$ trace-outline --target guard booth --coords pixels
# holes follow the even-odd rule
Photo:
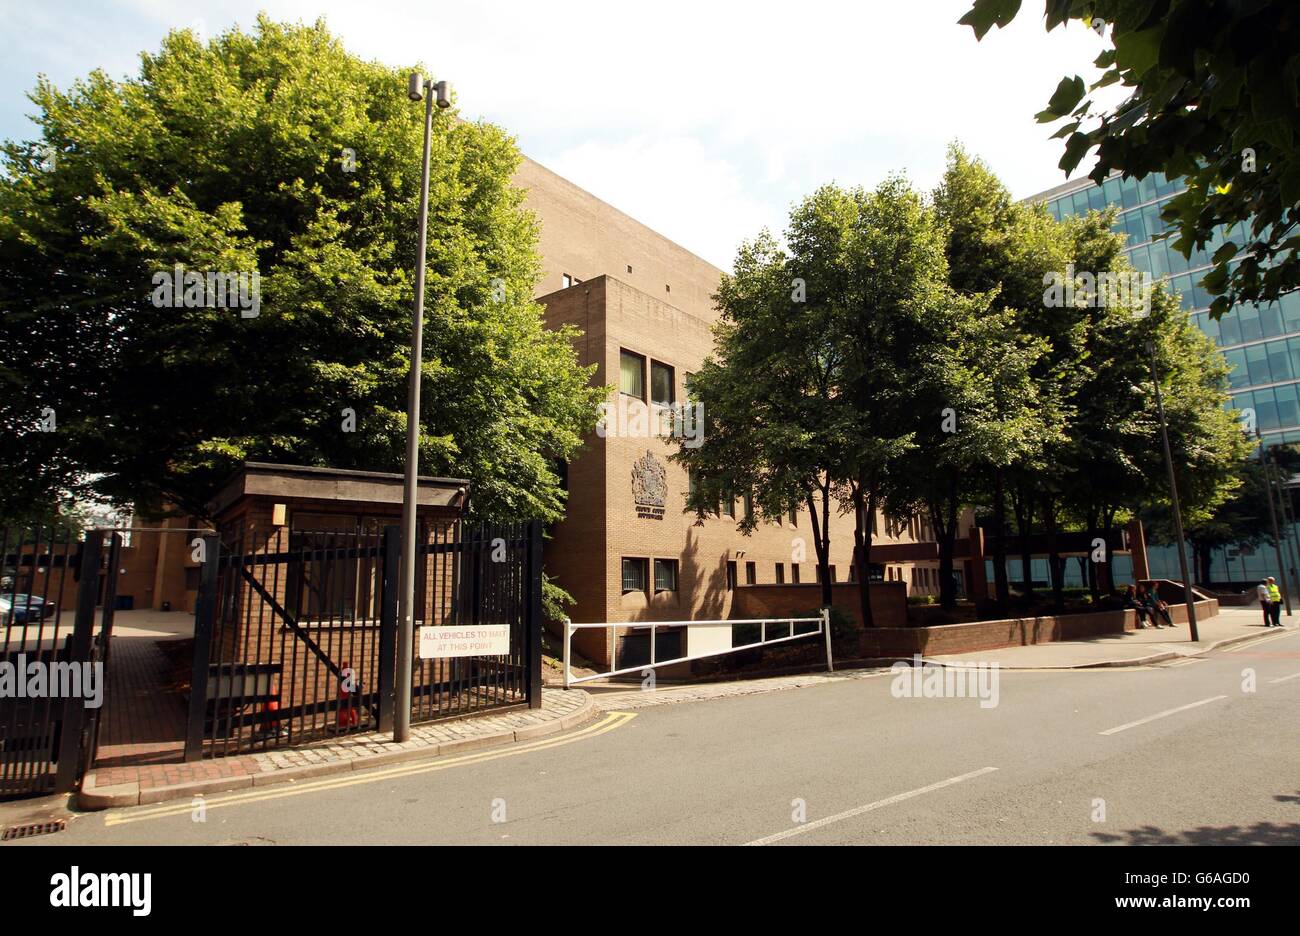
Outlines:
[[[185,748],[186,760],[311,743],[346,733],[383,730],[392,725],[397,631],[397,594],[403,478],[396,474],[249,462],[223,485],[209,507],[218,533],[205,539],[195,627],[195,652]],[[461,478],[418,478],[415,627],[474,624],[508,636],[508,643],[474,655],[423,658],[413,647],[412,723],[540,702],[541,529],[539,524],[468,524],[469,483]]]

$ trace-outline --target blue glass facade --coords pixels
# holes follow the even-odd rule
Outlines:
[[[1220,228],[1212,242],[1185,259],[1169,242],[1151,240],[1166,230],[1159,213],[1164,204],[1183,189],[1180,183],[1155,173],[1143,180],[1111,178],[1100,186],[1086,180],[1079,188],[1046,197],[1037,197],[1058,220],[1115,205],[1121,210],[1113,229],[1127,237],[1126,253],[1136,270],[1148,272],[1181,296],[1182,304],[1199,328],[1215,342],[1231,367],[1232,405],[1239,409],[1254,408],[1257,424],[1267,444],[1300,440],[1300,291],[1267,305],[1243,304],[1235,306],[1216,322],[1207,313],[1212,297],[1198,283],[1211,268],[1210,257],[1227,240],[1243,246],[1249,237],[1243,222],[1226,231]]]
[[[1167,229],[1159,217],[1164,203],[1184,189],[1180,180],[1170,180],[1158,173],[1141,180],[1112,177],[1099,186],[1086,179],[1076,187],[1062,187],[1029,200],[1043,203],[1057,220],[1115,206],[1121,210],[1112,229],[1127,237],[1126,252],[1136,270],[1149,272],[1179,295],[1183,306],[1197,326],[1216,343],[1230,366],[1231,406],[1240,409],[1254,408],[1257,425],[1266,445],[1300,441],[1300,290],[1269,304],[1237,304],[1216,322],[1207,313],[1212,298],[1198,281],[1211,269],[1210,257],[1229,239],[1240,247],[1248,241],[1245,223],[1218,230],[1213,241],[1187,258],[1172,247],[1172,240],[1152,240]],[[1273,548],[1264,546],[1254,550],[1218,549],[1212,559],[1212,577],[1217,581],[1256,581],[1266,575],[1279,576]],[[1152,576],[1180,578],[1175,549],[1152,547],[1150,558]],[[1290,537],[1300,536],[1300,530],[1291,530]]]

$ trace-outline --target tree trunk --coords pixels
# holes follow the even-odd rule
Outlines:
[[[948,497],[943,502],[937,501],[927,505],[931,518],[931,523],[936,535],[939,557],[939,569],[940,587],[939,602],[941,607],[948,611],[956,610],[956,593],[953,573],[957,517],[956,494],[956,479],[950,475]]]
[[[827,608],[832,606],[832,591],[829,573],[829,536],[823,532],[823,526],[829,524],[819,524],[817,500],[814,491],[809,490],[807,495],[815,553],[817,558],[818,577],[821,587],[821,607]],[[826,510],[829,506],[829,487],[820,487],[823,511],[821,515],[826,520]]]
[[[1099,601],[1100,595],[1100,589],[1098,581],[1099,571],[1093,559],[1092,545],[1097,537],[1098,524],[1096,511],[1090,511],[1087,520],[1087,530],[1088,552],[1086,557],[1087,563],[1087,573],[1086,578],[1092,600],[1095,603]],[[1103,562],[1107,561],[1104,554]]]
[[[1006,561],[1007,555],[1005,533],[1006,522],[1005,511],[1005,470],[999,466],[994,472],[993,530],[992,549],[994,563],[995,599],[1000,612],[1005,613],[1009,603],[1009,584]]]
[[[853,499],[855,514],[855,541],[854,558],[859,588],[860,612],[864,628],[874,627],[874,622],[870,603],[869,566],[869,558],[872,540],[870,519],[874,514],[876,502],[876,493],[874,481],[868,484],[864,478],[860,478],[853,491]]]
[[[1045,526],[1048,534],[1049,552],[1048,558],[1054,610],[1059,613],[1064,609],[1063,588],[1063,568],[1060,560],[1054,499],[1047,495],[1044,499],[1044,510]]]
[[[1114,567],[1114,554],[1111,546],[1112,536],[1116,533],[1115,524],[1115,508],[1107,508],[1103,510],[1101,527],[1102,535],[1105,539],[1105,594],[1112,595],[1116,593]]]
[[[1027,599],[1031,599],[1033,595],[1032,553],[1029,539],[1032,531],[1032,493],[1025,490],[1025,485],[1021,482],[1017,487],[1017,493],[1012,496],[1013,510],[1016,517],[1022,571],[1023,591]]]

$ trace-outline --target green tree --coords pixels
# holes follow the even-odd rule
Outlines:
[[[957,600],[953,576],[957,523],[962,509],[979,497],[989,468],[999,471],[1041,449],[1045,409],[1034,374],[1038,361],[1047,351],[1046,341],[1021,333],[1013,311],[989,311],[987,296],[954,297],[946,304],[947,338],[926,348],[926,358],[915,374],[914,401],[918,418],[914,446],[898,459],[888,480],[885,496],[892,508],[925,513],[936,536],[939,554],[940,604],[951,611]]]
[[[838,384],[841,350],[830,339],[827,308],[822,303],[806,302],[806,285],[795,282],[790,258],[766,231],[739,249],[732,273],[723,277],[715,298],[718,310],[714,352],[690,379],[690,399],[704,407],[705,429],[702,444],[694,448],[684,445],[672,457],[687,467],[692,479],[686,505],[700,520],[717,513],[720,502],[742,491],[752,492],[755,512],[741,518],[740,530],[748,535],[761,519],[780,519],[791,509],[807,506],[824,606],[831,606],[829,518],[834,480],[839,477],[848,434]]]
[[[841,509],[854,517],[854,561],[863,623],[873,626],[868,587],[873,521],[899,459],[915,445],[918,416],[913,394],[916,374],[935,349],[951,338],[949,308],[955,300],[947,286],[943,231],[934,213],[904,179],[894,177],[872,191],[824,186],[793,211],[790,237],[793,271],[807,283],[809,304],[818,307],[840,367],[835,377],[846,426],[836,487]]]
[[[965,295],[989,294],[993,310],[1010,314],[1014,329],[1041,343],[1032,368],[1033,392],[1022,399],[1034,401],[1034,409],[1002,414],[1008,420],[1021,420],[1014,445],[1004,450],[988,449],[990,460],[969,469],[987,478],[983,489],[968,487],[968,496],[989,505],[992,523],[991,547],[997,604],[1005,611],[1009,595],[1006,539],[1006,502],[1010,495],[1022,546],[1023,576],[1027,589],[1031,581],[1028,542],[1037,494],[1050,480],[1048,449],[1063,442],[1061,431],[1079,362],[1081,334],[1078,311],[1045,306],[1043,284],[1050,274],[1062,275],[1068,263],[1068,240],[1062,228],[1042,210],[1016,202],[988,166],[953,143],[949,148],[946,172],[934,195],[935,208],[946,227],[950,285]]]
[[[158,52],[142,54],[139,75],[117,82],[98,70],[63,91],[42,78],[33,93],[41,139],[4,144],[0,200],[0,428],[24,442],[0,453],[5,507],[12,511],[66,487],[84,487],[147,510],[167,501],[201,514],[215,483],[245,458],[392,471],[401,466],[423,113],[406,98],[404,72],[351,56],[323,26],[280,25],[260,16],[252,33],[230,30],[203,45],[188,30],[169,33]],[[512,140],[494,126],[457,121],[453,112],[439,113],[433,128],[420,470],[472,479],[474,507],[482,516],[557,519],[564,508],[557,464],[578,451],[602,393],[578,364],[567,331],[547,331],[532,295],[539,269],[536,226],[509,180],[520,158]],[[260,307],[255,318],[222,307],[158,307],[154,276],[178,265],[188,270],[260,275]],[[58,416],[55,433],[33,432],[46,406]]]
[[[1270,301],[1300,285],[1300,233],[1300,161],[1297,157],[1297,131],[1300,127],[1300,53],[1294,3],[1284,0],[1145,0],[1045,0],[1046,27],[1049,31],[1075,20],[1109,33],[1110,45],[1095,60],[1103,75],[1089,87],[1078,75],[1062,79],[1039,118],[1040,122],[1066,121],[1054,135],[1066,140],[1060,167],[1068,173],[1094,148],[1098,159],[1089,176],[1099,184],[1115,171],[1141,179],[1154,171],[1187,179],[1187,191],[1169,201],[1161,215],[1177,229],[1176,248],[1189,258],[1193,250],[1208,249],[1215,267],[1202,282],[1216,296],[1210,313],[1217,317],[1239,301]],[[977,38],[1014,20],[1021,0],[977,0],[959,22],[971,26]],[[1113,109],[1102,113],[1093,92],[1118,82],[1129,96]],[[1221,232],[1241,222],[1251,225],[1247,243],[1225,242]]]

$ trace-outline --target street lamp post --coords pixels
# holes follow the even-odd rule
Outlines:
[[[1277,506],[1284,506],[1280,496],[1276,506],[1274,502],[1273,479],[1273,464],[1267,453],[1262,438],[1257,427],[1256,434],[1259,446],[1260,460],[1265,476],[1270,521],[1273,535],[1276,561],[1278,565],[1280,587],[1288,618],[1292,617],[1291,596],[1283,553],[1283,540],[1279,531]],[[1286,523],[1284,514],[1282,523]]]
[[[411,72],[408,83],[408,97],[413,101],[426,100],[425,115],[417,258],[407,409],[407,431],[401,531],[402,551],[399,579],[399,622],[396,659],[394,741],[400,743],[409,740],[411,713],[417,506],[423,311],[424,298],[431,141],[434,103],[440,108],[450,107],[450,90],[447,82],[427,80],[418,72]]]
[[[1146,349],[1150,355],[1151,371],[1161,431],[1164,455],[1168,469],[1172,514],[1176,544],[1184,588],[1185,603],[1192,641],[1197,642],[1199,637],[1191,578],[1188,565],[1174,466],[1157,370],[1155,342],[1147,341]]]

